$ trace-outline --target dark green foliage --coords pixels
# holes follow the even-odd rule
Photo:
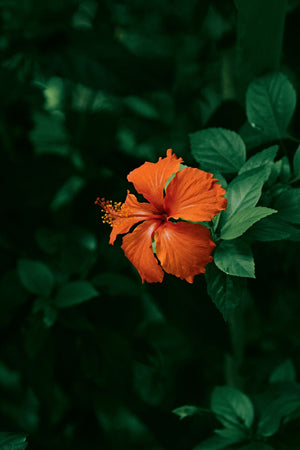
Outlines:
[[[21,434],[8,433],[0,432],[0,448],[3,450],[23,450],[27,448],[26,436],[25,436]]]
[[[299,376],[300,372],[299,282],[300,202],[299,90],[300,85],[299,44],[300,2],[296,0],[193,0],[179,1],[56,0],[50,1],[1,1],[0,134],[1,163],[0,292],[0,450],[221,450],[299,450],[300,398]],[[216,245],[213,262],[190,284],[166,273],[163,284],[142,284],[139,275],[122,252],[120,236],[113,247],[109,243],[110,226],[102,224],[100,208],[93,203],[98,196],[123,202],[128,190],[135,191],[126,178],[128,173],[146,161],[155,162],[170,148],[185,160],[180,169],[190,166],[211,172],[226,191],[227,208],[206,224]]]

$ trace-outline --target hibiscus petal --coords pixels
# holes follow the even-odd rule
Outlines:
[[[176,173],[175,177],[171,180],[167,188],[164,200],[164,207],[169,217],[176,219],[180,219],[196,222],[209,221],[222,210],[225,210],[227,205],[227,199],[224,198],[225,190],[217,183],[212,174],[196,168],[186,168]]]
[[[116,238],[119,234],[127,233],[131,229],[133,225],[150,218],[157,217],[159,213],[156,208],[152,205],[148,203],[139,203],[135,195],[129,193],[128,190],[126,199],[119,213],[117,211],[114,217],[112,223],[112,231],[111,231],[109,243],[112,244],[115,242]]]
[[[162,221],[156,220],[147,220],[136,227],[132,233],[130,233],[123,237],[122,249],[124,250],[125,255],[136,268],[141,276],[143,284],[144,281],[151,282],[162,282],[164,273],[154,255],[152,248],[152,241],[154,232],[160,225]]]
[[[128,181],[133,183],[137,192],[141,194],[158,209],[162,210],[163,198],[163,192],[165,184],[172,174],[176,173],[180,169],[180,164],[183,160],[172,153],[172,149],[168,149],[166,158],[159,158],[158,162],[154,163],[146,162],[141,166],[129,173],[127,177]]]
[[[205,272],[205,266],[213,260],[211,253],[215,247],[215,243],[211,239],[209,230],[201,224],[196,224],[185,222],[172,223],[168,221],[161,225],[155,232],[154,236],[156,244],[156,253],[162,267],[165,271],[182,279],[186,279],[191,284],[195,275]]]

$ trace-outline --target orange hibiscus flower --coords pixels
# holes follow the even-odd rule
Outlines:
[[[195,275],[205,272],[205,266],[214,259],[210,256],[216,244],[211,239],[209,228],[195,222],[209,221],[222,210],[226,209],[227,201],[224,197],[225,191],[211,173],[205,172],[196,168],[186,167],[180,171],[180,164],[184,161],[172,153],[172,149],[168,149],[165,158],[161,158],[155,163],[146,162],[141,166],[129,173],[127,177],[128,181],[132,182],[137,192],[143,195],[148,202],[140,203],[135,196],[128,191],[125,203],[114,203],[98,198],[95,203],[99,204],[104,212],[103,221],[109,223],[112,227],[109,243],[113,244],[118,234],[126,234],[123,238],[122,248],[126,256],[137,269],[143,282],[162,282],[164,275],[164,271],[192,283]],[[137,225],[132,232],[128,233],[134,225]],[[166,182],[173,176],[166,188]],[[155,241],[155,254],[152,248]]]

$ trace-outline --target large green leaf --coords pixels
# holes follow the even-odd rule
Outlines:
[[[210,128],[190,134],[191,150],[193,155],[197,162],[201,165],[201,169],[213,172],[218,171],[222,173],[230,173],[237,172],[244,163],[246,158],[246,150],[244,142],[238,134],[230,130],[219,128]]]
[[[300,145],[299,145],[294,155],[293,160],[293,169],[294,175],[298,180],[300,177]]]
[[[59,290],[54,300],[54,304],[59,308],[64,308],[79,304],[99,295],[98,291],[92,286],[92,284],[86,281],[74,281],[68,283]]]
[[[270,174],[271,170],[271,166],[267,165],[262,167],[252,169],[241,174],[234,178],[227,188],[227,194],[226,194],[228,201],[226,210],[222,213],[221,222],[223,224],[238,211],[251,207],[254,207],[257,203],[261,196],[263,186]]]
[[[206,276],[207,288],[208,293],[218,309],[222,313],[224,320],[227,320],[230,314],[239,304],[245,292],[245,279],[238,277],[234,277],[226,274],[221,271],[212,263],[207,266],[205,276]]]
[[[263,218],[263,219],[256,223],[249,229],[247,233],[247,237],[254,240],[263,241],[276,241],[284,239],[290,239],[295,241],[300,240],[300,230],[294,226],[287,222],[282,219],[277,214],[270,217]]]
[[[245,441],[246,437],[247,438],[247,431],[239,428],[224,428],[222,429],[218,429],[214,430],[215,434],[222,437],[222,438],[231,440],[233,442],[240,442]]]
[[[226,222],[221,230],[221,238],[225,240],[229,240],[234,239],[244,234],[253,224],[257,222],[263,218],[268,216],[277,212],[276,210],[270,208],[264,207],[248,207],[250,208],[243,209],[237,212]]]
[[[217,267],[225,273],[234,276],[255,278],[255,269],[254,260],[250,246],[247,243],[240,240],[234,240],[230,241],[223,241],[216,249],[214,255],[214,261]]]
[[[230,428],[238,428],[242,427],[251,428],[254,418],[254,408],[252,402],[245,394],[238,390],[228,386],[217,386],[213,391],[211,399],[211,408],[212,410],[223,425]]]
[[[3,450],[25,450],[27,447],[26,437],[25,435],[20,433],[0,432],[0,449]]]
[[[276,200],[274,206],[278,211],[278,216],[284,220],[293,223],[300,224],[300,188],[294,188],[284,191]]]
[[[295,109],[296,103],[296,94],[294,88],[285,75],[281,73],[272,73],[256,79],[249,85],[246,96],[246,110],[249,123],[271,139],[278,139],[284,137],[289,124]]]
[[[275,162],[274,161],[274,160],[277,154],[279,148],[276,144],[262,151],[257,153],[253,156],[249,158],[241,168],[239,172],[239,174],[243,173],[250,170],[256,169],[269,163]]]
[[[27,259],[20,259],[18,263],[18,273],[23,284],[28,291],[34,294],[45,296],[49,296],[53,287],[54,283],[54,278],[52,273],[48,267],[43,263],[38,261],[34,261]]]
[[[266,409],[264,411],[260,420],[258,424],[257,433],[264,437],[269,437],[275,434],[279,429],[283,421],[286,422],[289,420],[289,416],[293,413],[300,409],[300,394],[295,392],[294,394],[287,394],[270,402]]]

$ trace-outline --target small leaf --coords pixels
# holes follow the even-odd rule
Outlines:
[[[212,263],[207,266],[205,275],[207,284],[207,292],[218,309],[222,314],[225,321],[227,320],[230,314],[239,304],[245,292],[245,279],[228,275],[227,275],[218,269],[214,263]]]
[[[86,281],[76,281],[68,283],[59,290],[54,300],[54,305],[60,308],[64,308],[79,304],[99,295],[98,291],[92,286],[92,284]]]
[[[254,207],[257,203],[261,196],[263,185],[267,180],[271,172],[271,166],[265,166],[246,171],[233,179],[227,188],[227,195],[228,202],[226,210],[222,214],[221,222],[224,224],[235,212],[251,207]]]
[[[293,169],[294,175],[298,180],[300,177],[300,145],[299,145],[294,155],[293,162]]]
[[[258,424],[258,428],[257,433],[264,437],[269,437],[273,435],[278,431],[283,420],[287,421],[289,416],[300,408],[300,395],[296,393],[286,395],[271,401],[263,413],[261,418]]]
[[[238,240],[233,240],[231,241],[224,241],[219,245],[215,251],[214,256],[214,261],[217,267],[225,273],[234,276],[255,278],[255,272],[254,259],[251,250],[250,246],[246,243],[242,241]]]
[[[234,239],[240,236],[246,232],[252,225],[263,218],[268,216],[277,212],[276,210],[270,208],[262,207],[250,207],[237,212],[226,222],[221,231],[221,238],[225,240],[229,240]]]
[[[20,259],[18,263],[18,273],[23,284],[26,289],[30,292],[38,295],[49,296],[53,287],[54,283],[54,278],[52,273],[47,266],[43,263],[38,261],[34,261],[27,259]]]
[[[296,103],[296,94],[294,88],[285,75],[281,73],[273,73],[255,79],[249,86],[246,95],[246,110],[249,123],[263,134],[267,136],[271,139],[273,138],[278,139],[284,137],[289,124],[295,109]]]
[[[26,437],[25,435],[20,433],[0,432],[0,446],[1,450],[25,450],[27,447]]]
[[[295,382],[296,380],[296,373],[295,368],[292,361],[289,359],[285,360],[285,361],[275,368],[271,375],[269,379],[270,383],[284,382]]]
[[[81,190],[85,183],[84,178],[74,175],[67,180],[63,186],[59,189],[54,198],[50,206],[51,210],[55,211],[69,203],[70,203],[80,190]]]
[[[278,216],[284,220],[293,223],[300,224],[300,188],[293,188],[283,192],[275,201],[275,207],[278,211]]]
[[[246,161],[244,165],[240,168],[239,174],[241,174],[247,171],[259,168],[260,167],[273,162],[277,154],[279,147],[280,146],[274,145],[262,151],[257,153]]]
[[[210,411],[209,410],[205,410],[199,407],[190,405],[186,405],[177,408],[172,411],[174,414],[180,417],[180,419],[184,419],[186,417],[201,413],[202,412],[210,413]]]
[[[144,117],[148,119],[156,119],[160,118],[155,108],[147,101],[139,97],[133,96],[129,96],[124,99],[124,104],[128,106],[128,108],[129,108],[138,115]]]
[[[212,410],[220,421],[225,427],[229,427],[238,428],[242,425],[249,429],[252,425],[254,418],[254,410],[252,402],[245,394],[238,390],[228,386],[223,386],[221,387],[216,387],[212,393],[211,404],[211,408]]]
[[[190,134],[191,150],[196,161],[201,165],[201,169],[214,172],[219,171],[222,173],[228,173],[237,172],[244,163],[246,158],[246,150],[244,142],[238,134],[230,130],[219,128],[210,128]]]

